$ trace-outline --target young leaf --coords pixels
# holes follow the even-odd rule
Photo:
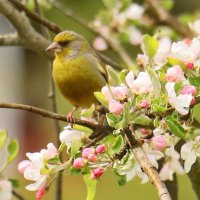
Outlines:
[[[97,180],[91,178],[91,174],[86,174],[88,175],[84,175],[84,181],[86,185],[87,189],[87,200],[94,200],[95,195],[96,191]]]
[[[20,146],[17,140],[11,138],[10,142],[7,148],[8,155],[7,158],[7,162],[9,163],[14,160],[14,159],[17,155],[19,151]]]
[[[155,94],[155,97],[159,97],[161,92],[161,84],[157,75],[155,71],[156,70],[151,69],[153,68],[147,67],[146,68],[146,69],[151,79],[153,86]]]
[[[58,156],[56,156],[52,158],[47,161],[49,164],[55,164],[59,162],[60,162],[60,160]]]
[[[185,140],[185,131],[184,129],[178,121],[172,116],[167,116],[166,119],[166,121],[168,128],[170,131],[171,132],[176,136],[184,140]]]
[[[74,139],[72,142],[71,149],[71,153],[72,155],[76,155],[76,154],[79,150],[81,146],[81,142],[80,139]]]
[[[141,115],[135,118],[134,123],[136,124],[145,125],[149,125],[152,121],[152,119],[147,116],[143,114],[141,114]]]
[[[189,81],[191,85],[198,87],[200,87],[200,77],[189,77]]]
[[[72,166],[70,168],[70,172],[74,175],[78,175],[82,174],[82,169],[77,169]]]
[[[95,105],[93,103],[92,106],[88,109],[86,109],[82,110],[82,111],[80,115],[83,117],[92,117],[93,113],[95,109]]]
[[[7,139],[7,132],[4,130],[0,130],[0,149],[3,147]]]
[[[15,179],[9,179],[9,180],[14,188],[19,188],[20,184],[19,185],[19,180]]]
[[[120,81],[119,80],[119,73],[116,72],[113,68],[108,65],[106,65],[106,69],[108,74],[108,81],[109,85],[115,86],[119,85]]]
[[[101,104],[107,108],[108,108],[108,102],[105,97],[101,92],[94,92],[94,94],[96,98]]]
[[[120,120],[118,116],[117,118],[117,116],[110,113],[107,113],[106,116],[107,121],[109,126],[110,126],[115,128],[115,126]]]
[[[115,139],[114,144],[112,146],[112,153],[116,153],[119,152],[123,145],[123,137],[120,135],[118,135]]]
[[[144,35],[143,37],[143,41],[145,50],[145,52],[150,59],[151,60],[153,58],[157,51],[159,45],[158,41],[154,38],[148,35]]]

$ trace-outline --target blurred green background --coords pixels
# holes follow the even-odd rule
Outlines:
[[[18,47],[0,47],[0,57],[1,61],[0,68],[0,102],[14,102],[23,103],[51,110],[51,101],[48,97],[49,87],[49,78],[51,74],[48,67],[48,63],[46,59],[29,51],[26,51]],[[16,162],[9,166],[5,173],[10,178],[20,178],[20,182],[21,188],[18,190],[29,200],[35,199],[35,193],[23,190],[24,186],[28,183],[17,172],[17,161],[21,160],[25,158],[25,152],[29,152],[38,151],[42,148],[46,148],[46,144],[55,140],[54,127],[53,121],[33,114],[21,111],[13,111],[4,109],[0,111],[0,128],[4,128],[8,130],[10,135],[19,138],[21,145],[22,152],[18,157]],[[117,179],[111,171],[107,171],[98,184],[96,198],[96,200],[119,200],[123,199],[130,200],[136,199],[145,200],[147,199],[154,200],[158,199],[153,187],[149,184],[141,185],[139,179],[135,179],[124,186],[118,186]],[[63,0],[62,2],[76,13],[89,21],[93,19],[98,10],[103,7],[101,0]],[[64,200],[70,199],[73,200],[82,200],[86,199],[86,189],[81,176],[64,176],[63,193],[64,191]],[[48,10],[44,10],[44,14],[47,18],[56,23],[64,29],[73,30],[85,36],[90,41],[94,40],[94,36],[84,28],[66,17],[54,8]],[[175,15],[185,11],[191,13],[200,8],[200,0],[176,0],[172,11]],[[195,194],[193,193],[191,184],[186,176],[178,176],[179,192],[179,199],[183,200],[187,199],[196,200]],[[72,108],[58,92],[56,94],[59,113],[65,114]],[[0,18],[1,34],[12,31],[12,29],[1,15]],[[53,200],[53,186],[44,199],[47,200]],[[113,52],[104,52],[115,60],[119,60]],[[61,123],[61,127],[67,124]]]

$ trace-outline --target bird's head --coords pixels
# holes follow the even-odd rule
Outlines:
[[[90,48],[85,38],[78,34],[72,31],[63,31],[55,36],[53,43],[49,45],[46,51],[50,51],[54,52],[56,56],[68,56],[72,57],[77,55],[78,53],[86,51]]]

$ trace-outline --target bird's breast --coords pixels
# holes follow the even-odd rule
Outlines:
[[[94,63],[89,60],[83,58],[85,57],[80,57],[78,58],[73,59],[57,58],[55,59],[53,65],[53,78],[55,82],[59,88],[61,92],[73,105],[77,105],[81,107],[88,107],[93,103],[95,102],[94,92],[100,90],[106,83],[104,78],[95,67],[95,63]]]

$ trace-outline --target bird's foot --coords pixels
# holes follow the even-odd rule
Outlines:
[[[67,117],[67,122],[72,123],[70,124],[74,124],[75,123],[75,119],[72,112],[71,112],[67,114],[66,119]]]

